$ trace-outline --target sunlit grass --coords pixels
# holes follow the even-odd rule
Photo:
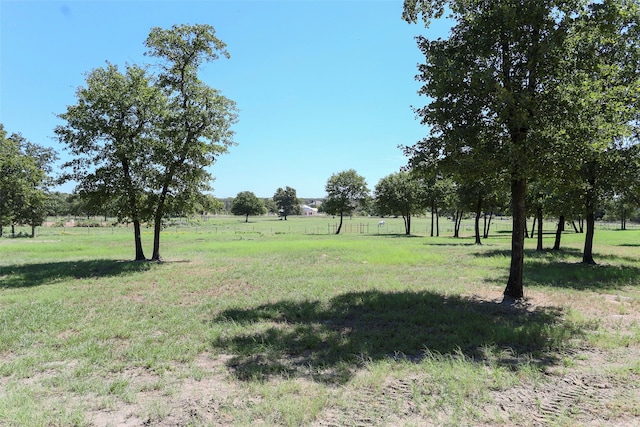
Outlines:
[[[580,265],[581,235],[566,233],[561,252],[535,252],[535,241],[528,239],[525,263],[525,291],[538,307],[527,311],[499,304],[509,267],[509,239],[498,233],[476,247],[468,233],[461,239],[427,237],[428,219],[415,220],[417,236],[403,236],[400,219],[388,219],[386,231],[377,229],[377,219],[352,219],[353,228],[368,230],[335,236],[326,232],[328,218],[265,219],[244,224],[236,218],[224,218],[207,225],[169,227],[162,234],[163,263],[134,263],[132,231],[126,228],[71,230],[56,235],[0,240],[0,425],[89,425],[91,411],[141,403],[141,417],[159,421],[169,416],[162,395],[172,396],[186,378],[204,382],[213,372],[193,365],[202,353],[217,361],[233,395],[216,403],[223,420],[246,426],[258,420],[269,425],[305,425],[331,412],[335,424],[391,424],[409,410],[434,424],[468,424],[501,422],[477,408],[491,403],[491,391],[508,390],[520,382],[545,381],[542,375],[548,368],[575,366],[569,354],[584,345],[611,352],[640,345],[640,324],[627,320],[640,308],[640,260],[638,256],[638,231],[597,230],[594,266]],[[134,372],[144,373],[147,382],[136,384]],[[155,393],[152,400],[139,402],[140,393]],[[619,376],[638,369],[636,362]],[[149,233],[144,236],[146,249],[151,241]]]

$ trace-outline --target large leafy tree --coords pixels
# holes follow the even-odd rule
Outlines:
[[[401,215],[404,221],[406,235],[411,235],[411,219],[412,215],[420,213],[425,209],[427,202],[424,189],[425,185],[420,179],[408,172],[402,171],[382,178],[375,187],[374,192],[375,205],[378,212],[382,215]]]
[[[249,215],[261,215],[267,212],[262,200],[259,199],[253,192],[247,191],[239,192],[231,205],[231,213],[234,215],[245,216],[245,222],[248,222]]]
[[[67,111],[59,116],[66,123],[55,128],[55,132],[61,142],[65,143],[73,159],[64,165],[68,172],[62,176],[62,180],[73,180],[77,182],[76,192],[85,202],[89,210],[101,211],[109,204],[114,205],[118,221],[132,221],[134,231],[135,261],[145,260],[141,237],[141,222],[150,219],[150,208],[147,203],[153,168],[150,159],[158,120],[167,104],[159,89],[153,86],[145,70],[137,66],[127,66],[125,73],[120,72],[116,65],[109,64],[103,68],[97,68],[88,74],[85,87],[80,87],[77,91],[78,104],[67,107]]]
[[[88,74],[86,86],[77,91],[78,103],[59,116],[66,122],[54,131],[71,152],[73,159],[65,165],[68,171],[64,179],[78,182],[77,194],[84,199],[89,210],[107,206],[115,206],[119,220],[133,221],[136,260],[144,260],[140,228],[142,221],[154,221],[154,235],[152,260],[160,260],[160,233],[165,215],[192,211],[199,205],[202,193],[210,188],[211,175],[207,169],[233,143],[231,125],[236,121],[235,104],[198,78],[199,67],[204,62],[217,59],[219,55],[228,56],[223,43],[215,37],[215,30],[209,25],[182,25],[166,30],[154,27],[146,41],[148,55],[159,58],[159,73],[153,76],[139,66],[127,66],[125,73],[121,73],[116,66],[109,64]]]
[[[567,113],[566,91],[560,89],[571,83],[579,64],[572,60],[575,44],[572,40],[578,18],[588,12],[588,1],[542,0],[502,1],[450,0],[405,0],[404,19],[412,23],[421,18],[427,23],[432,19],[438,19],[448,10],[455,21],[449,38],[430,41],[420,36],[419,45],[427,61],[420,66],[418,79],[424,83],[420,93],[433,99],[427,106],[417,111],[423,123],[430,126],[430,136],[416,145],[416,151],[452,161],[477,154],[482,158],[489,158],[496,169],[509,177],[513,223],[509,277],[504,293],[505,299],[523,298],[524,246],[526,214],[526,198],[528,182],[543,173],[550,157],[564,149],[558,146],[577,142],[559,138],[550,125],[567,123],[577,117]]]
[[[349,169],[332,175],[328,180],[326,184],[325,189],[327,196],[323,204],[324,211],[329,214],[335,215],[339,215],[340,219],[339,226],[334,234],[339,234],[342,228],[344,215],[351,215],[354,210],[359,206],[363,206],[369,197],[369,190],[365,178],[361,176],[353,169]]]
[[[295,189],[288,186],[285,189],[281,188],[277,189],[273,197],[273,200],[276,204],[279,212],[284,218],[284,220],[287,220],[287,216],[296,212],[296,208],[298,207],[299,203],[296,193]]]
[[[227,152],[229,146],[234,145],[231,125],[237,120],[235,103],[222,95],[219,91],[201,81],[198,75],[202,63],[217,60],[220,56],[229,57],[225,44],[216,37],[214,28],[209,25],[200,24],[196,25],[174,25],[171,29],[153,28],[146,41],[147,55],[158,58],[160,70],[156,83],[168,99],[162,122],[157,127],[157,135],[149,158],[155,169],[151,176],[152,190],[149,197],[153,207],[154,237],[152,260],[160,260],[160,234],[164,216],[173,211],[182,211],[196,203],[199,194],[208,189],[212,177],[207,168],[212,165],[220,154]]]
[[[623,152],[637,128],[640,103],[640,6],[637,1],[621,0],[605,0],[590,4],[588,10],[577,19],[575,29],[570,38],[575,55],[571,58],[572,72],[570,82],[560,87],[565,96],[564,105],[570,115],[563,127],[563,136],[579,148],[579,156],[573,166],[563,170],[564,174],[573,174],[584,190],[584,213],[586,224],[583,263],[594,264],[593,247],[595,228],[595,211],[604,198],[616,192],[616,188],[625,185],[621,178],[626,167]]]

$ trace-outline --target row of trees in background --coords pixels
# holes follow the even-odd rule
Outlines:
[[[285,188],[278,188],[274,195],[271,199],[260,199],[252,191],[241,191],[232,201],[230,210],[233,215],[245,216],[245,223],[250,215],[262,215],[268,213],[276,214],[286,221],[289,215],[301,215],[300,201],[297,196],[295,189],[288,186]]]
[[[476,243],[488,237],[492,219],[509,213],[509,195],[504,183],[491,188],[463,185],[441,175],[426,177],[414,171],[393,173],[381,179],[370,195],[365,179],[352,169],[331,175],[326,188],[335,198],[307,200],[308,204],[318,207],[318,212],[333,215],[356,215],[387,217],[403,217],[406,234],[411,234],[411,216],[431,215],[431,236],[440,236],[440,216],[453,220],[453,237],[459,237],[461,220],[468,215],[476,219],[475,235]],[[111,202],[97,204],[81,195],[48,191],[54,179],[51,175],[51,163],[57,156],[53,150],[32,144],[16,133],[7,138],[3,130],[2,178],[0,184],[2,219],[4,226],[21,225],[40,226],[47,217],[77,218],[103,217],[105,221],[118,216],[118,204]],[[171,216],[183,216],[229,214],[245,216],[273,214],[286,221],[287,215],[302,215],[301,205],[304,201],[297,197],[296,189],[288,187],[277,189],[272,198],[259,198],[251,191],[240,192],[235,198],[217,198],[207,192],[197,195],[188,210],[173,212]],[[573,193],[575,200],[570,203],[566,193],[531,193],[528,201],[531,230],[525,229],[526,235],[532,237],[537,229],[538,250],[542,250],[541,235],[543,221],[548,218],[558,219],[554,249],[559,249],[561,233],[567,224],[577,232],[584,232],[584,203],[582,193],[577,191]],[[596,203],[596,217],[609,222],[618,221],[622,230],[626,229],[627,221],[640,222],[640,200],[636,183],[624,188],[634,190],[625,192],[607,191]],[[638,167],[638,159],[629,159],[625,164],[627,172],[620,175],[621,168],[610,171],[615,176],[629,175],[631,170]],[[340,190],[350,188],[360,195],[353,199]],[[24,185],[29,177],[38,177],[38,184]],[[16,153],[20,154],[12,162],[7,161]],[[567,206],[573,206],[572,210],[566,210]]]

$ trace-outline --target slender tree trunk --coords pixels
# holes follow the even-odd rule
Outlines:
[[[11,237],[14,238],[15,238],[15,224],[12,223],[11,226]]]
[[[543,211],[541,206],[540,205],[537,209],[537,222],[538,226],[537,241],[537,246],[536,251],[543,251]]]
[[[560,215],[558,224],[556,232],[555,241],[552,250],[556,250],[554,251],[560,250],[561,236],[564,229],[565,218],[564,215]]]
[[[534,216],[532,225],[531,232],[526,236],[529,238],[533,238],[533,237],[535,234],[536,227],[537,221],[537,216],[538,215]]]
[[[162,222],[162,215],[158,215],[158,212],[154,217],[154,230],[153,247],[153,251],[151,261],[161,261],[159,248],[160,246],[160,237]]]
[[[459,231],[461,223],[462,215],[462,211],[458,210],[457,210],[454,217],[454,237],[457,238],[459,237]]]
[[[480,221],[482,205],[482,197],[479,197],[477,203],[476,209],[475,224],[475,244],[477,245],[481,245],[480,226]]]
[[[575,220],[572,220],[572,225],[576,234],[580,233],[580,232],[575,222]]]
[[[584,225],[585,219],[581,217],[580,216],[578,221],[579,227],[579,231],[580,233],[584,233]]]
[[[530,238],[528,230],[527,219],[525,215],[524,222],[524,238]]]
[[[166,197],[168,190],[168,185],[165,185],[160,195],[154,216],[154,233],[153,246],[152,261],[161,261],[160,252],[160,236],[162,225],[162,221],[164,214],[164,205]]]
[[[493,213],[492,210],[489,214],[489,217],[487,222],[486,219],[486,213],[485,216],[485,224],[483,237],[486,239],[487,239],[489,235],[491,222],[492,222]]]
[[[33,223],[31,226],[31,236],[29,237],[34,238],[35,236],[35,229],[36,227]]]
[[[524,260],[524,241],[526,221],[526,201],[527,183],[525,178],[515,178],[511,180],[512,212],[513,221],[511,259],[509,277],[504,293],[505,299],[517,300],[524,297],[523,286]]]
[[[141,228],[139,216],[138,201],[138,196],[134,190],[130,173],[130,168],[128,160],[122,157],[121,162],[125,177],[128,200],[129,207],[134,229],[135,261],[145,261],[146,259],[143,250],[141,236]],[[105,216],[105,222],[106,220],[106,214]]]
[[[622,210],[621,225],[621,230],[626,230],[626,209],[624,209]]]
[[[335,234],[339,234],[340,233],[343,222],[343,214],[344,213],[340,212],[340,220],[339,225],[335,233]]]
[[[596,263],[593,257],[593,245],[595,221],[594,214],[589,214],[591,215],[587,215],[586,221],[587,225],[587,229],[585,237],[585,241],[583,255],[583,263],[586,264],[595,265]]]
[[[433,237],[434,235],[434,227],[435,203],[432,202],[431,207],[431,225],[430,236]]]
[[[133,219],[134,233],[135,255],[135,261],[142,261],[146,260],[143,250],[141,236],[141,225],[139,219]]]
[[[405,215],[407,216],[403,215],[403,218],[405,226],[405,235],[410,235],[411,225],[411,215],[409,214]]]
[[[595,265],[596,263],[593,257],[593,241],[595,229],[595,221],[594,206],[595,198],[593,189],[588,189],[586,193],[586,224],[587,226],[582,261],[584,264]]]
[[[248,223],[248,216],[250,215],[247,214],[245,219],[245,223]],[[285,218],[286,220],[286,217]]]
[[[436,236],[439,237],[439,212],[437,206],[436,209]]]

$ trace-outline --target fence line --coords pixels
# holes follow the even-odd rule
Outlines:
[[[336,220],[327,222],[328,217],[302,218],[295,218],[286,223],[278,221],[270,222],[261,218],[248,223],[234,221],[232,217],[192,223],[185,221],[170,221],[163,230],[162,234],[180,234],[184,233],[207,234],[269,234],[273,235],[282,234],[316,235],[327,234],[335,234],[339,224]],[[380,219],[373,217],[359,217],[343,221],[341,233],[367,235],[387,235],[404,234],[404,223],[401,218],[386,218],[383,225],[377,226]],[[124,225],[113,225],[113,222],[102,222],[109,225],[95,226],[82,226],[77,223],[73,226],[36,226],[36,237],[71,235],[98,236],[111,234],[132,232],[132,224]],[[413,221],[412,233],[426,236],[430,235],[431,228],[430,219],[423,217]],[[506,218],[492,222],[490,236],[507,233],[511,230],[511,221]],[[445,218],[440,219],[440,236],[453,236],[453,224]],[[465,220],[460,229],[462,236],[469,236],[475,234],[472,220]],[[596,222],[596,230],[616,230],[621,228],[620,223],[600,222]],[[31,237],[31,228],[25,226],[15,226],[15,237]],[[545,234],[555,233],[556,221],[545,221],[543,225]],[[627,222],[627,231],[640,230],[640,224]],[[3,227],[3,237],[8,238],[12,237],[10,227]],[[142,230],[144,235],[152,235],[153,228],[144,226]],[[573,233],[573,229],[567,228],[564,233]]]

